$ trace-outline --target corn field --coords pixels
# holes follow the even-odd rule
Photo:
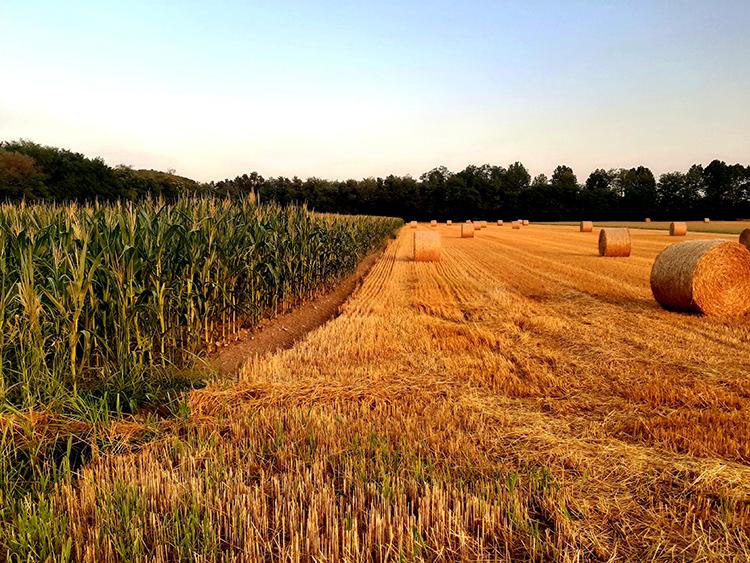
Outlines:
[[[402,223],[398,219],[314,214],[305,208],[255,204],[254,199],[234,200],[188,197],[170,205],[160,201],[90,205],[2,205],[0,211],[0,403],[20,408],[37,408],[85,389],[122,389],[129,380],[154,371],[184,367],[219,341],[307,297],[352,271],[364,256],[382,244]]]

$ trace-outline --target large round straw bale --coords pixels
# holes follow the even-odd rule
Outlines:
[[[503,226],[504,224],[503,220],[497,220],[497,226]]]
[[[466,220],[465,223],[470,224],[473,222],[470,220]]]
[[[526,219],[522,221],[523,226],[528,226],[530,224],[529,220]]]
[[[446,223],[448,225],[452,225],[452,220],[447,220]]]
[[[707,315],[724,315],[728,316],[741,315],[750,311],[750,252],[739,243],[720,240],[699,240],[677,243],[669,246],[658,255],[653,265],[650,279],[652,291],[655,298],[664,308],[700,312]]]
[[[581,221],[579,227],[580,232],[592,232],[593,228],[593,222],[591,221]]]
[[[435,220],[431,220],[430,223],[431,227],[436,227],[437,225],[437,221]]]
[[[483,229],[487,228],[487,221],[483,220],[484,221],[480,221],[479,227],[481,228],[479,229]]]
[[[685,236],[687,233],[687,224],[684,222],[671,222],[670,225],[670,236]]]
[[[750,250],[750,228],[745,228],[741,233],[739,237],[739,243],[743,245]]]
[[[608,228],[600,230],[599,241],[599,252],[600,256],[615,257],[626,257],[630,256],[631,250],[631,238],[629,229],[625,228]]]
[[[461,225],[461,238],[474,238],[475,225],[471,223],[466,223]]]
[[[651,222],[651,218],[646,217],[644,221],[647,223],[650,223]]]
[[[417,228],[417,221],[414,221],[414,220],[410,222],[410,228],[415,229]]]
[[[704,224],[705,223],[709,223],[711,222],[710,218],[707,217],[703,219]]]
[[[517,220],[512,222],[512,229],[520,229],[521,227],[521,222]]]
[[[441,242],[441,238],[439,232],[419,231],[414,233],[414,261],[436,261],[440,260]]]

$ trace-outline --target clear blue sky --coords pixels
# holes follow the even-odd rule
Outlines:
[[[458,2],[398,2],[82,1],[0,0],[0,139],[26,138],[103,157],[110,163],[167,169],[203,180],[227,178],[244,172],[340,178],[423,172],[442,163],[455,171],[471,163],[507,164],[519,159],[535,173],[550,173],[558,163],[569,164],[583,180],[592,169],[648,164],[657,174],[717,158],[750,163],[750,2],[612,2]]]

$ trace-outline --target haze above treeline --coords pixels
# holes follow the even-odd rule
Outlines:
[[[111,167],[100,158],[91,158],[70,150],[46,146],[26,140],[0,142],[0,198],[9,201],[90,201],[136,200],[146,197],[160,197],[169,200],[185,195],[210,195],[237,198],[254,192],[262,201],[274,201],[282,204],[303,203],[318,211],[354,214],[386,215],[414,219],[514,218],[521,216],[534,220],[619,219],[638,220],[648,217],[655,219],[698,219],[707,216],[717,219],[750,218],[750,165],[726,163],[720,160],[694,164],[687,170],[661,174],[658,178],[645,166],[594,171],[584,180],[578,178],[570,167],[560,163],[549,175],[540,174],[532,178],[523,163],[471,165],[455,173],[439,165],[417,177],[392,175],[346,181],[281,176],[265,178],[255,171],[233,178],[204,183],[180,176],[174,171],[137,170],[125,165]]]

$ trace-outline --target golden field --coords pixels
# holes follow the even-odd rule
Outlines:
[[[701,221],[686,221],[688,231],[713,233],[722,234],[739,234],[745,229],[750,228],[750,221],[746,220],[740,220],[738,221],[712,221],[708,223]],[[602,228],[605,227],[627,227],[633,229],[663,230],[668,232],[670,227],[670,221],[654,221],[650,222],[640,221],[607,221],[597,222],[595,221],[593,226]],[[578,225],[578,222],[556,222],[552,223],[542,223],[540,224],[559,225]]]
[[[460,239],[460,225],[436,227],[443,237],[440,262],[413,262],[413,230],[402,228],[338,316],[289,350],[250,361],[235,382],[217,381],[191,394],[187,411],[159,438],[130,453],[101,455],[75,479],[59,484],[45,509],[56,527],[51,551],[68,549],[75,560],[330,561],[678,560],[747,561],[750,551],[750,319],[711,318],[663,311],[653,300],[649,286],[649,270],[657,253],[676,239],[658,231],[633,231],[633,252],[630,258],[599,258],[597,251],[598,230],[580,234],[576,227],[531,225],[515,231],[509,225],[476,231],[474,239]],[[690,233],[687,239],[716,236]]]

